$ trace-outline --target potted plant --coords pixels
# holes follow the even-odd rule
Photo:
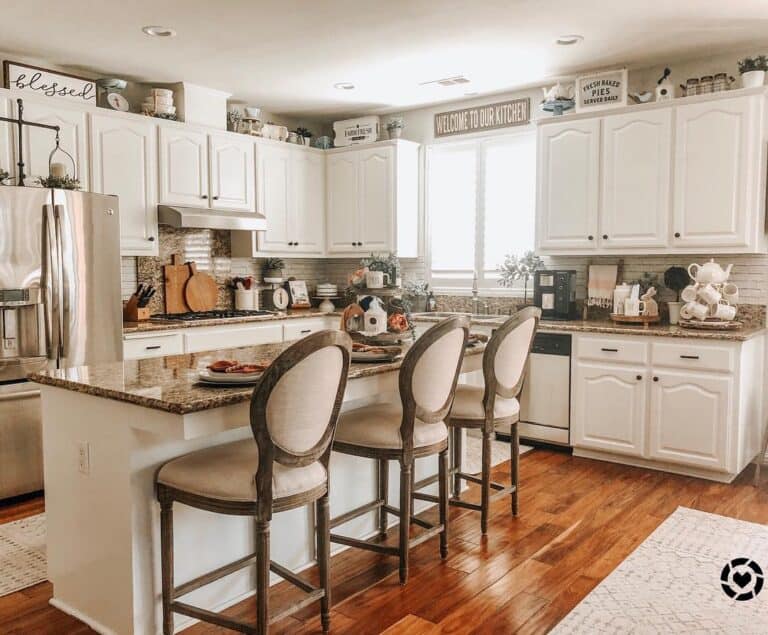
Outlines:
[[[423,280],[408,281],[404,284],[403,303],[407,309],[407,313],[414,312],[420,313],[427,311],[427,300],[429,293],[429,284]]]
[[[313,133],[306,128],[302,127],[299,127],[295,130],[298,136],[301,144],[302,142],[304,146],[309,146]]]
[[[80,184],[79,180],[69,175],[57,176],[51,175],[47,177],[39,177],[39,183],[41,187],[48,188],[71,190],[80,190]]]
[[[386,126],[388,133],[390,139],[396,139],[401,137],[402,131],[404,128],[404,122],[402,118],[394,118],[388,122]]]
[[[263,272],[263,278],[264,282],[278,284],[283,282],[283,275],[284,261],[280,258],[267,258],[264,262],[262,270]]]
[[[680,297],[681,292],[690,282],[690,278],[686,269],[678,266],[673,266],[666,270],[664,276],[664,283],[666,287],[672,290],[676,293],[676,300],[668,302],[670,324],[677,324],[679,320],[681,307],[683,303]]]
[[[522,256],[511,254],[506,255],[503,264],[496,269],[500,274],[499,285],[509,288],[513,286],[516,281],[522,279],[524,282],[524,303],[527,303],[527,285],[529,280],[535,272],[543,267],[543,260],[530,250],[525,252]]]
[[[6,181],[10,178],[10,174],[5,170],[1,168],[0,169],[0,185],[7,185]]]
[[[741,75],[743,88],[749,88],[760,87],[764,84],[765,73],[768,68],[768,58],[764,55],[759,55],[754,57],[747,57],[738,61],[738,67]]]

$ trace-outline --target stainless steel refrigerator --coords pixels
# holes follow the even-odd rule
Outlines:
[[[25,379],[27,373],[46,368],[63,368],[103,361],[122,360],[122,321],[119,214],[117,198],[113,196],[29,187],[0,186],[0,499],[43,489],[41,428],[39,390]]]

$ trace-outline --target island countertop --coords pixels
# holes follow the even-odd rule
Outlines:
[[[39,372],[29,376],[30,381],[182,415],[248,401],[253,391],[253,386],[233,387],[206,386],[198,382],[198,372],[215,360],[231,359],[243,362],[269,363],[292,343],[275,343],[137,360],[130,360]],[[352,380],[398,370],[402,363],[402,357],[390,363],[351,363],[348,377]],[[481,354],[485,347],[481,344],[466,348],[466,356]]]

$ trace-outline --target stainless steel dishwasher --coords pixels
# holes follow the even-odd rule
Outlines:
[[[0,383],[0,499],[43,490],[42,430],[40,406],[40,392],[36,384],[25,381]]]

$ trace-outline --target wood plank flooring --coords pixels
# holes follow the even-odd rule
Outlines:
[[[400,635],[546,633],[648,536],[679,505],[755,522],[768,524],[768,477],[759,490],[751,486],[752,468],[747,468],[733,486],[573,457],[563,453],[537,449],[521,457],[521,516],[513,519],[506,499],[494,502],[488,537],[481,537],[477,512],[451,509],[449,558],[441,562],[436,538],[412,550],[411,577],[405,589],[399,586],[396,560],[350,549],[335,557],[332,564],[333,596],[332,633],[355,635]],[[0,599],[0,634],[48,635],[92,633],[86,626],[47,605],[52,585],[44,583]],[[321,633],[317,609],[314,605],[273,627],[274,633]],[[0,524],[42,511],[44,502],[39,498],[0,508]],[[275,611],[296,595],[294,589],[285,584],[273,588],[271,607]],[[230,632],[200,623],[184,631],[186,635],[217,635]],[[254,602],[246,601],[231,608],[230,613],[246,620],[254,612]],[[498,480],[505,476],[507,464],[494,469]],[[474,487],[468,497],[477,497]]]

